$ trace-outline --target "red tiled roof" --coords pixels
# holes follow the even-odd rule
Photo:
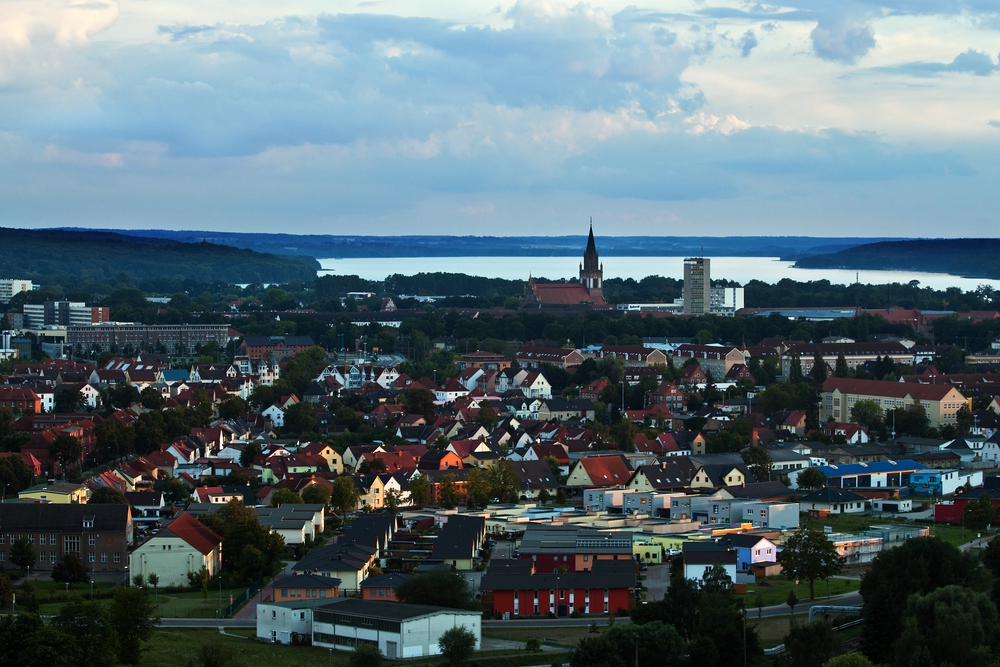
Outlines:
[[[596,456],[581,459],[580,463],[584,468],[590,478],[591,482],[595,484],[625,484],[631,476],[631,471],[625,459],[621,456]]]
[[[605,305],[603,297],[589,294],[582,284],[534,283],[533,288],[535,297],[539,303],[551,305],[573,305],[583,303],[592,303],[598,305]]]
[[[837,390],[845,394],[871,395],[898,398],[903,398],[908,395],[915,400],[926,400],[939,401],[955,388],[949,385],[920,384],[873,380],[863,380],[844,378],[828,378],[823,385],[823,392],[831,392]]]
[[[209,528],[189,514],[184,513],[171,522],[161,531],[160,535],[170,533],[182,539],[203,554],[209,554],[221,544],[222,538]]]

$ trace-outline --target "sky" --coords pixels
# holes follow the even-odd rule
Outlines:
[[[0,223],[6,226],[188,229],[325,234],[422,234],[535,235],[584,233],[591,216],[597,235],[771,235],[931,237],[996,236],[1000,194],[1000,3],[995,0],[796,0],[780,5],[702,0],[565,3],[549,0],[393,0],[381,1],[254,0],[0,0]]]

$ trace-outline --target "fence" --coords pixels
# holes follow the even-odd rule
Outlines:
[[[231,617],[235,611],[239,609],[242,605],[254,596],[262,587],[264,582],[263,578],[260,578],[243,591],[240,595],[232,599],[231,603],[222,606],[218,611],[218,618],[224,618]]]

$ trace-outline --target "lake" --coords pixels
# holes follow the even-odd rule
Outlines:
[[[413,275],[419,273],[445,272],[515,280],[527,280],[529,275],[551,279],[577,277],[581,259],[577,257],[424,257],[319,259],[322,269],[318,274],[355,275],[368,280],[382,280],[392,274]],[[794,268],[792,262],[773,257],[727,257],[711,257],[711,277],[745,283],[754,278],[771,284],[785,278],[799,281],[828,280],[836,284],[853,284],[857,274],[862,283],[880,284],[918,280],[921,286],[937,289],[956,287],[969,291],[984,283],[1000,290],[1000,280],[962,278],[946,274],[890,270],[892,271],[817,269]],[[605,278],[642,279],[650,274],[683,279],[683,257],[639,256],[635,257],[602,257]]]

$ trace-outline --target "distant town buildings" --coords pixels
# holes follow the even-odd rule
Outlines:
[[[0,279],[0,302],[7,303],[17,294],[33,290],[34,286],[30,280],[8,279]]]
[[[711,293],[710,260],[704,257],[684,259],[684,314],[703,315],[710,312],[711,304]]]

